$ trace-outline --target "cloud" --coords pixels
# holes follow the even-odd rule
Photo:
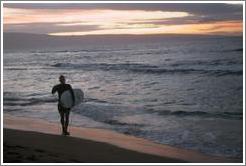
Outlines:
[[[84,31],[84,32],[97,30],[102,29],[97,25],[77,25],[69,27],[63,26],[58,25],[64,23],[62,22],[60,23],[35,23],[17,24],[11,24],[7,26],[4,26],[3,30],[5,31],[3,32],[21,32],[26,33],[45,34],[54,33],[65,32],[73,32]]]
[[[69,9],[76,9],[87,10],[102,9],[125,10],[134,10],[157,11],[180,11],[187,12],[195,14],[208,15],[206,14],[232,13],[239,12],[237,11],[243,12],[243,5],[239,5],[222,3],[109,3],[111,4],[105,3],[95,3],[97,4],[90,3],[92,4],[86,3],[24,3],[26,4],[20,3],[4,3],[4,7],[12,8],[27,9],[52,9],[56,10]]]
[[[195,22],[199,23],[204,22],[218,21],[243,20],[243,5],[234,4],[218,3],[146,3],[124,3],[116,4],[98,3],[94,4],[84,3],[28,3],[22,4],[24,3],[4,3],[4,7],[18,9],[27,9],[48,10],[52,9],[54,13],[57,10],[70,10],[74,9],[85,10],[101,10],[99,9],[108,10],[135,10],[152,11],[175,12],[185,12],[194,16],[192,17],[186,17],[186,20],[182,22],[192,23]],[[180,19],[175,19],[178,20]]]
[[[161,19],[176,18],[189,16],[188,12],[181,12],[175,11],[171,12],[157,11],[131,10],[130,11],[122,10],[101,9],[87,10],[81,10],[77,9],[69,10],[68,9],[58,10],[55,11],[50,9],[43,10],[37,9],[18,9],[4,8],[4,24],[28,23],[55,22],[65,22],[69,23],[74,22],[79,22],[81,23],[85,21],[93,23],[98,22],[118,22],[135,21],[148,20],[157,19]]]
[[[148,24],[163,25],[175,25],[192,24],[197,24],[210,23],[214,23],[224,21],[242,21],[241,16],[242,18],[242,15],[238,16],[231,16],[230,14],[226,14],[224,15],[219,17],[215,15],[213,16],[203,16],[191,15],[184,18],[180,18],[162,19],[156,19],[147,21],[139,22],[137,23],[140,24]]]
[[[139,33],[134,30],[140,29],[144,33],[149,33],[148,30],[157,32],[170,31],[171,33],[171,27],[181,30],[183,29],[176,26],[185,27],[187,25],[197,27],[193,29],[198,33],[199,27],[204,25],[210,24],[208,29],[204,29],[200,28],[201,31],[215,31],[217,29],[223,30],[223,26],[227,26],[229,24],[222,24],[224,22],[231,22],[232,32],[235,28],[239,32],[241,27],[237,28],[233,26],[233,22],[242,22],[243,16],[243,5],[219,3],[149,3],[145,4],[141,3],[123,3],[115,4],[97,3],[95,4],[89,3],[26,3],[4,3],[4,31],[13,32],[21,32],[55,34],[64,34],[67,32],[74,34],[82,33],[81,34],[106,33],[115,33],[119,32],[123,33],[127,33],[127,30],[133,34]],[[218,26],[212,26],[218,23],[222,25]],[[237,27],[239,24],[235,24]]]
[[[85,31],[105,29],[139,29],[148,27],[149,28],[158,27],[158,25],[150,24],[138,24],[138,22],[150,21],[151,20],[159,19],[182,18],[187,16],[190,14],[183,12],[175,12],[153,11],[133,10],[129,11],[123,10],[111,10],[107,9],[95,10],[80,10],[76,9],[70,10],[66,9],[54,11],[50,9],[46,9],[45,11],[38,9],[14,9],[4,8],[4,31],[13,32],[18,32],[18,30],[22,32],[44,33],[67,32]]]

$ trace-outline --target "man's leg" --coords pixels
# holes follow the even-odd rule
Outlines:
[[[67,130],[69,123],[69,119],[70,109],[67,109],[65,112],[65,126],[64,124],[66,134],[70,135],[69,134],[69,132]]]
[[[63,134],[64,134],[66,130],[65,129],[64,115],[65,114],[63,108],[59,105],[58,104],[58,108],[60,116],[60,121],[62,128],[62,130]]]
[[[59,114],[60,112],[60,121],[62,128],[63,133],[65,133],[66,129],[65,131],[64,118],[64,113],[60,111]]]

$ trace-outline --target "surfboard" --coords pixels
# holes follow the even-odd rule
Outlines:
[[[68,91],[63,92],[61,96],[60,101],[63,107],[67,108],[71,108],[73,107],[73,103],[71,91],[70,90],[66,90]],[[75,106],[79,104],[83,101],[84,97],[84,94],[82,90],[80,89],[73,89],[75,99],[75,103],[74,107]]]

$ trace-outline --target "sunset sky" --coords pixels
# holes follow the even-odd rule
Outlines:
[[[171,3],[149,4],[107,4],[88,4],[83,3],[77,4],[46,3],[40,4],[34,3],[23,4],[3,3],[3,32],[13,32],[30,33],[56,35],[94,35],[117,34],[136,34],[140,35],[145,34],[207,34],[230,35],[242,35],[243,29],[243,4],[207,3]]]

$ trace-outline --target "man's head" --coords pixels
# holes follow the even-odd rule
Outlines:
[[[64,76],[62,74],[59,78],[59,81],[63,84],[65,84],[66,81]]]

